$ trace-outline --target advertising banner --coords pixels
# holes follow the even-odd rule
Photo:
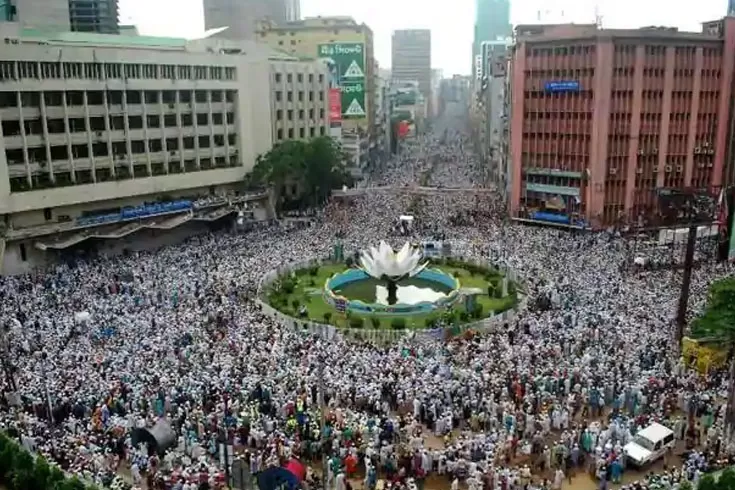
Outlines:
[[[554,93],[558,92],[580,92],[580,85],[579,81],[550,81],[545,84],[545,91]]]
[[[325,61],[330,71],[330,88],[336,88],[341,90],[341,115],[343,119],[354,118],[362,118],[366,117],[365,104],[365,54],[364,43],[331,43],[318,45],[317,57]]]
[[[342,96],[340,88],[330,88],[328,96],[329,104],[329,118],[330,122],[340,122],[342,118]]]

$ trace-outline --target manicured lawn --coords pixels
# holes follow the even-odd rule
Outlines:
[[[299,271],[295,275],[295,285],[293,293],[288,295],[287,306],[280,306],[280,310],[288,315],[295,316],[302,305],[306,306],[309,320],[325,324],[325,313],[331,313],[330,323],[338,327],[348,327],[348,320],[323,300],[322,291],[326,280],[335,274],[345,270],[345,264],[323,264],[317,271],[316,275],[312,275],[306,270]],[[517,302],[516,294],[501,298],[488,297],[487,291],[489,284],[485,276],[479,274],[471,275],[466,269],[439,264],[438,268],[458,278],[461,288],[480,288],[484,293],[477,296],[477,301],[483,308],[483,314],[486,318],[491,311],[498,313],[512,308]],[[372,316],[354,315],[364,317],[364,328],[390,328],[394,316]],[[406,322],[406,328],[425,328],[426,319],[439,315],[435,312],[430,313],[418,314],[407,317],[403,316]],[[455,304],[454,309],[460,313],[465,311],[464,302],[460,301]],[[499,273],[492,273],[490,280],[501,280],[503,276]],[[373,327],[372,318],[378,319],[379,324]]]

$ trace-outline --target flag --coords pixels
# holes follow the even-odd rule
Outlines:
[[[725,194],[725,188],[723,187],[720,192],[718,200],[718,221],[720,240],[723,242],[727,241],[728,215],[729,213],[727,201]]]

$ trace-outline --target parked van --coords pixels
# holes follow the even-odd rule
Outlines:
[[[653,423],[644,429],[640,431],[634,436],[633,440],[624,446],[623,451],[628,460],[638,467],[644,466],[653,463],[662,457],[668,450],[673,450],[675,443],[674,432],[669,428],[657,423]]]

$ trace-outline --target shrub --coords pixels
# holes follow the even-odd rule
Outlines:
[[[281,291],[286,294],[292,294],[294,291],[296,286],[293,280],[289,278],[290,279],[285,279],[281,284]]]
[[[471,316],[476,319],[481,319],[483,316],[483,307],[480,303],[475,303],[471,313]]]
[[[460,311],[459,317],[460,321],[464,323],[468,322],[470,317],[468,313],[466,311],[462,311],[461,313]]]
[[[374,316],[372,316],[371,318],[370,316],[370,321],[373,328],[374,329],[378,329],[380,326],[380,319]]]
[[[503,297],[503,293],[502,286],[498,286],[500,287],[496,287],[494,291],[494,297],[500,299]]]
[[[325,312],[323,315],[324,322],[328,324],[329,324],[332,317],[332,312]]]
[[[438,324],[438,318],[435,316],[431,316],[425,319],[425,328],[430,329],[432,329],[437,328]]]
[[[487,290],[487,295],[490,297],[494,297],[495,288],[492,284],[492,283],[488,285]]]
[[[363,328],[364,323],[364,319],[360,317],[353,317],[349,319],[349,324],[351,328],[353,328],[358,329]]]
[[[309,269],[309,274],[312,276],[317,276],[319,272],[319,267],[317,266],[315,266]]]
[[[391,322],[391,328],[395,330],[401,330],[405,329],[406,325],[406,323],[405,319],[401,318],[394,318]]]
[[[296,311],[299,309],[300,305],[300,301],[298,299],[294,299],[291,301],[291,305],[294,311]]]

